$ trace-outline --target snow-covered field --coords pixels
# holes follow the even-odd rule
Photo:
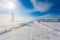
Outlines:
[[[60,40],[60,22],[42,22],[33,21],[29,22],[20,24],[17,24],[5,26],[0,26],[1,27],[0,30],[0,40]]]

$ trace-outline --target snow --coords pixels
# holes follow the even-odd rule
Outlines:
[[[0,36],[0,40],[60,40],[60,22],[42,22],[32,21],[30,22],[19,24],[10,25],[6,26],[0,26]],[[3,27],[3,31],[1,28],[1,27]],[[8,26],[9,26],[9,27],[8,28]],[[4,28],[5,27],[5,30]],[[4,34],[1,34],[2,33]]]

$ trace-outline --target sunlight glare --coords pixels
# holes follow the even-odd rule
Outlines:
[[[8,2],[6,6],[8,9],[13,10],[15,8],[15,4],[12,2]]]

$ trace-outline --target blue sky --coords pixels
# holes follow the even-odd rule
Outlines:
[[[47,2],[53,5],[46,11],[42,12],[41,13],[41,9],[40,11],[37,10],[31,13],[30,15],[33,17],[38,17],[43,16],[49,14],[53,14],[50,16],[57,17],[55,16],[60,16],[60,0],[36,0],[37,3],[43,2],[41,3]],[[22,0],[21,0],[24,7],[25,5],[25,8],[30,9],[34,9],[34,7],[32,3],[31,4],[31,0],[24,0],[26,1]],[[42,5],[43,5],[43,4],[42,3]],[[47,4],[46,3],[46,5],[47,5]]]
[[[9,0],[11,1],[7,0],[0,0],[0,16],[8,16],[6,15],[11,16],[12,11],[15,15],[15,16],[19,18],[20,17],[30,18],[34,18],[43,17],[43,16],[46,17],[51,18],[49,17],[54,18],[59,18],[60,16],[60,0]],[[5,7],[8,3],[9,2],[13,2],[15,6],[15,8],[16,9],[12,10],[8,7]],[[6,3],[6,4],[5,5],[5,3]],[[1,5],[2,5],[2,6],[1,7]],[[47,15],[49,16],[46,16]]]

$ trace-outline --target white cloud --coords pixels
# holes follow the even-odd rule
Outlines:
[[[0,4],[0,9],[6,9],[4,10],[8,9],[9,11],[9,5],[7,5],[13,3],[14,5],[16,1],[17,2],[16,0],[0,0],[1,1]]]
[[[44,12],[49,10],[52,5],[51,3],[45,2],[41,2],[37,3],[36,0],[31,0],[32,3],[34,7],[34,10],[37,11]]]

